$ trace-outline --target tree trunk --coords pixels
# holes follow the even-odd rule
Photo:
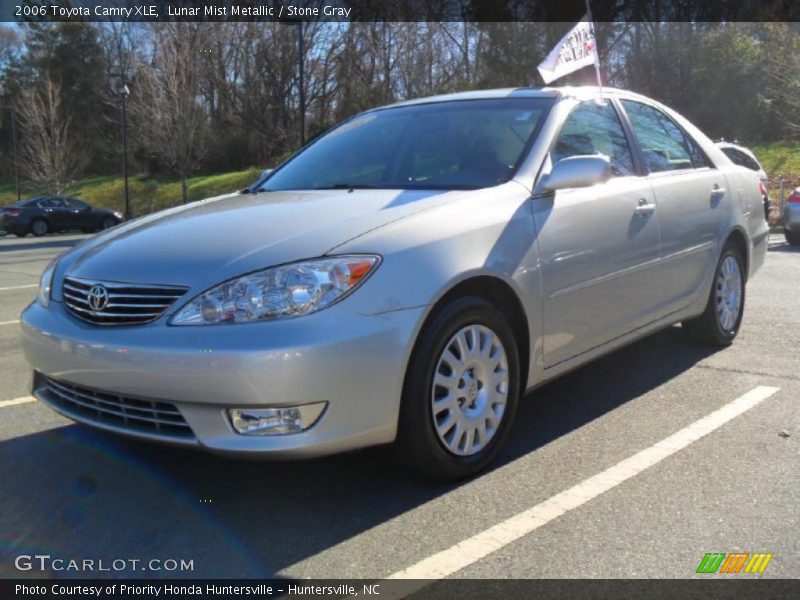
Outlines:
[[[188,202],[187,183],[187,179],[185,174],[181,174],[182,196],[182,203],[185,204]]]

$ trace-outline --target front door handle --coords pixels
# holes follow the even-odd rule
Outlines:
[[[714,184],[711,191],[712,195],[721,195],[725,193],[725,188],[721,187],[717,184]]]
[[[634,212],[638,215],[645,215],[653,213],[656,209],[656,204],[647,202],[648,201],[644,199],[640,199],[639,203]]]

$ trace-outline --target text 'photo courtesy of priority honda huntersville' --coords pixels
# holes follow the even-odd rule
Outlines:
[[[33,369],[33,393],[39,400],[78,422],[139,438],[199,448],[222,454],[270,458],[310,457],[392,442],[395,455],[417,474],[441,480],[464,478],[484,468],[501,450],[524,392],[646,334],[679,322],[694,341],[724,346],[736,337],[743,316],[746,283],[765,260],[768,233],[756,173],[736,165],[700,131],[675,112],[648,98],[618,90],[590,88],[480,90],[417,100],[365,112],[332,129],[269,174],[254,194],[235,194],[197,202],[124,223],[81,243],[46,268],[37,299],[21,318],[25,354]]]

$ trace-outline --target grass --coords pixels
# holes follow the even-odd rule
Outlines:
[[[800,143],[784,142],[774,142],[752,147],[753,151],[768,174],[771,180],[778,180],[782,178],[795,180],[800,178]]]
[[[177,179],[160,180],[141,176],[129,177],[129,193],[132,211],[135,216],[145,214],[180,204],[181,200],[181,182]],[[110,176],[93,176],[78,181],[66,188],[65,193],[82,199],[95,206],[121,210],[124,205],[124,186],[122,177]],[[215,196],[239,190],[256,180],[261,173],[261,169],[253,168],[246,170],[219,174],[196,176],[187,180],[188,196],[189,201]],[[9,204],[16,201],[16,189],[13,181],[0,180],[0,205]],[[23,198],[32,196],[41,191],[23,187]]]

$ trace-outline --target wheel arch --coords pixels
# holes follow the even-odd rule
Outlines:
[[[497,276],[481,274],[472,276],[456,283],[441,295],[431,306],[418,331],[412,352],[416,351],[416,346],[422,333],[437,314],[448,304],[458,298],[473,296],[481,298],[491,303],[507,318],[514,334],[518,349],[520,364],[520,380],[523,391],[528,380],[531,352],[531,337],[526,313],[522,302],[519,296],[509,283]]]
[[[728,235],[723,246],[729,243],[733,243],[741,255],[744,262],[743,269],[746,281],[749,276],[750,258],[750,246],[746,233],[740,228],[736,226]]]

